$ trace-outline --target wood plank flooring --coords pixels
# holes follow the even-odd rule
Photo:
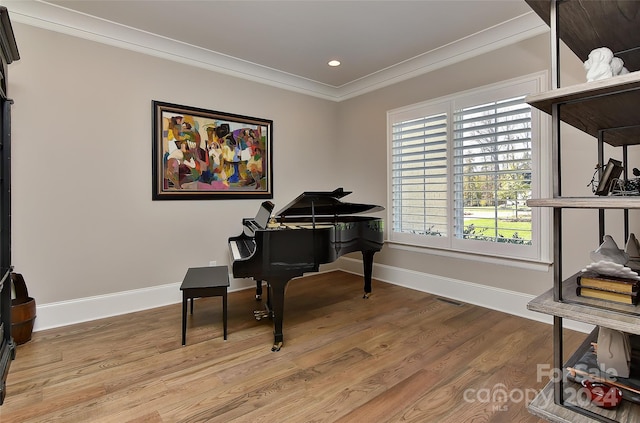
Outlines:
[[[273,339],[271,320],[255,321],[252,310],[261,308],[250,291],[229,293],[228,341],[222,339],[221,298],[203,298],[195,301],[194,315],[188,318],[187,345],[181,346],[181,308],[180,304],[34,333],[32,340],[18,347],[16,360],[12,362],[7,382],[7,396],[0,410],[1,423],[56,422],[148,422],[267,422],[274,423],[341,422],[540,422],[526,410],[526,405],[547,381],[537,380],[536,365],[552,363],[552,326],[467,304],[453,304],[431,295],[374,280],[371,299],[362,299],[362,277],[338,271],[293,280],[287,289],[284,320],[285,347],[279,352],[270,352]],[[573,351],[585,335],[567,331],[567,351]],[[491,401],[492,394],[511,393],[511,402]]]

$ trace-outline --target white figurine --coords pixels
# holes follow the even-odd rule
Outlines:
[[[625,265],[629,259],[629,255],[619,248],[613,238],[609,235],[605,235],[602,244],[595,250],[590,253],[590,257],[594,262],[605,261],[619,264],[620,265]]]
[[[633,233],[631,233],[626,244],[625,251],[629,257],[629,261],[625,265],[636,272],[640,270],[640,243]]]
[[[625,66],[624,68],[624,64],[623,60],[617,57],[613,57],[611,60],[611,64],[613,76],[620,75],[628,74],[629,72],[628,70]]]
[[[584,63],[584,67],[587,72],[587,82],[609,78],[613,76],[613,72],[611,62],[613,55],[612,51],[604,46],[593,50],[590,52],[589,57]]]
[[[633,233],[631,233],[626,244],[625,252],[629,255],[630,259],[640,259],[640,243]]]

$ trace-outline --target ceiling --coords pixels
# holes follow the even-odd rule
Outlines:
[[[546,27],[523,0],[329,1],[242,1],[72,0],[68,1],[0,1],[8,8],[12,20],[30,24],[160,56],[164,53],[177,60],[300,91],[338,100],[350,97],[483,52],[545,31]],[[327,65],[330,59],[339,59],[343,65],[334,68]]]

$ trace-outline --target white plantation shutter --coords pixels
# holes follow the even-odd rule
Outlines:
[[[539,91],[545,77],[539,74],[492,86],[395,110],[388,112],[389,173],[388,240],[394,243],[529,260],[543,260],[547,253],[541,246],[541,239],[548,243],[548,234],[540,235],[540,211],[526,207],[526,200],[540,195],[540,120],[537,113],[525,101],[526,95]],[[541,182],[548,185],[548,178]]]
[[[486,241],[497,242],[531,243],[531,227],[524,228],[520,225],[509,226],[509,220],[500,218],[500,207],[512,206],[517,210],[531,195],[532,154],[531,133],[531,107],[524,102],[524,96],[487,103],[454,111],[454,119],[455,123],[453,132],[454,146],[454,230],[456,238],[480,238]],[[493,213],[475,219],[472,230],[464,224],[464,216],[469,214],[472,208],[481,205],[493,207]],[[516,230],[516,237],[505,238],[498,227]]]
[[[428,235],[447,236],[447,205],[448,201],[447,172],[447,114],[442,113],[434,115],[395,123],[392,129],[393,137],[392,157],[393,213],[394,217],[393,230],[397,232],[405,232]]]

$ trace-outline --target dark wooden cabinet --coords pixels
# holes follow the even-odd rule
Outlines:
[[[3,403],[6,392],[6,379],[11,361],[15,356],[15,344],[11,336],[11,283],[10,274],[12,270],[11,259],[11,122],[10,117],[12,101],[7,97],[7,73],[8,65],[14,61],[20,59],[8,12],[5,7],[0,7],[0,51],[1,55],[0,80],[0,208],[0,362],[0,404]]]

